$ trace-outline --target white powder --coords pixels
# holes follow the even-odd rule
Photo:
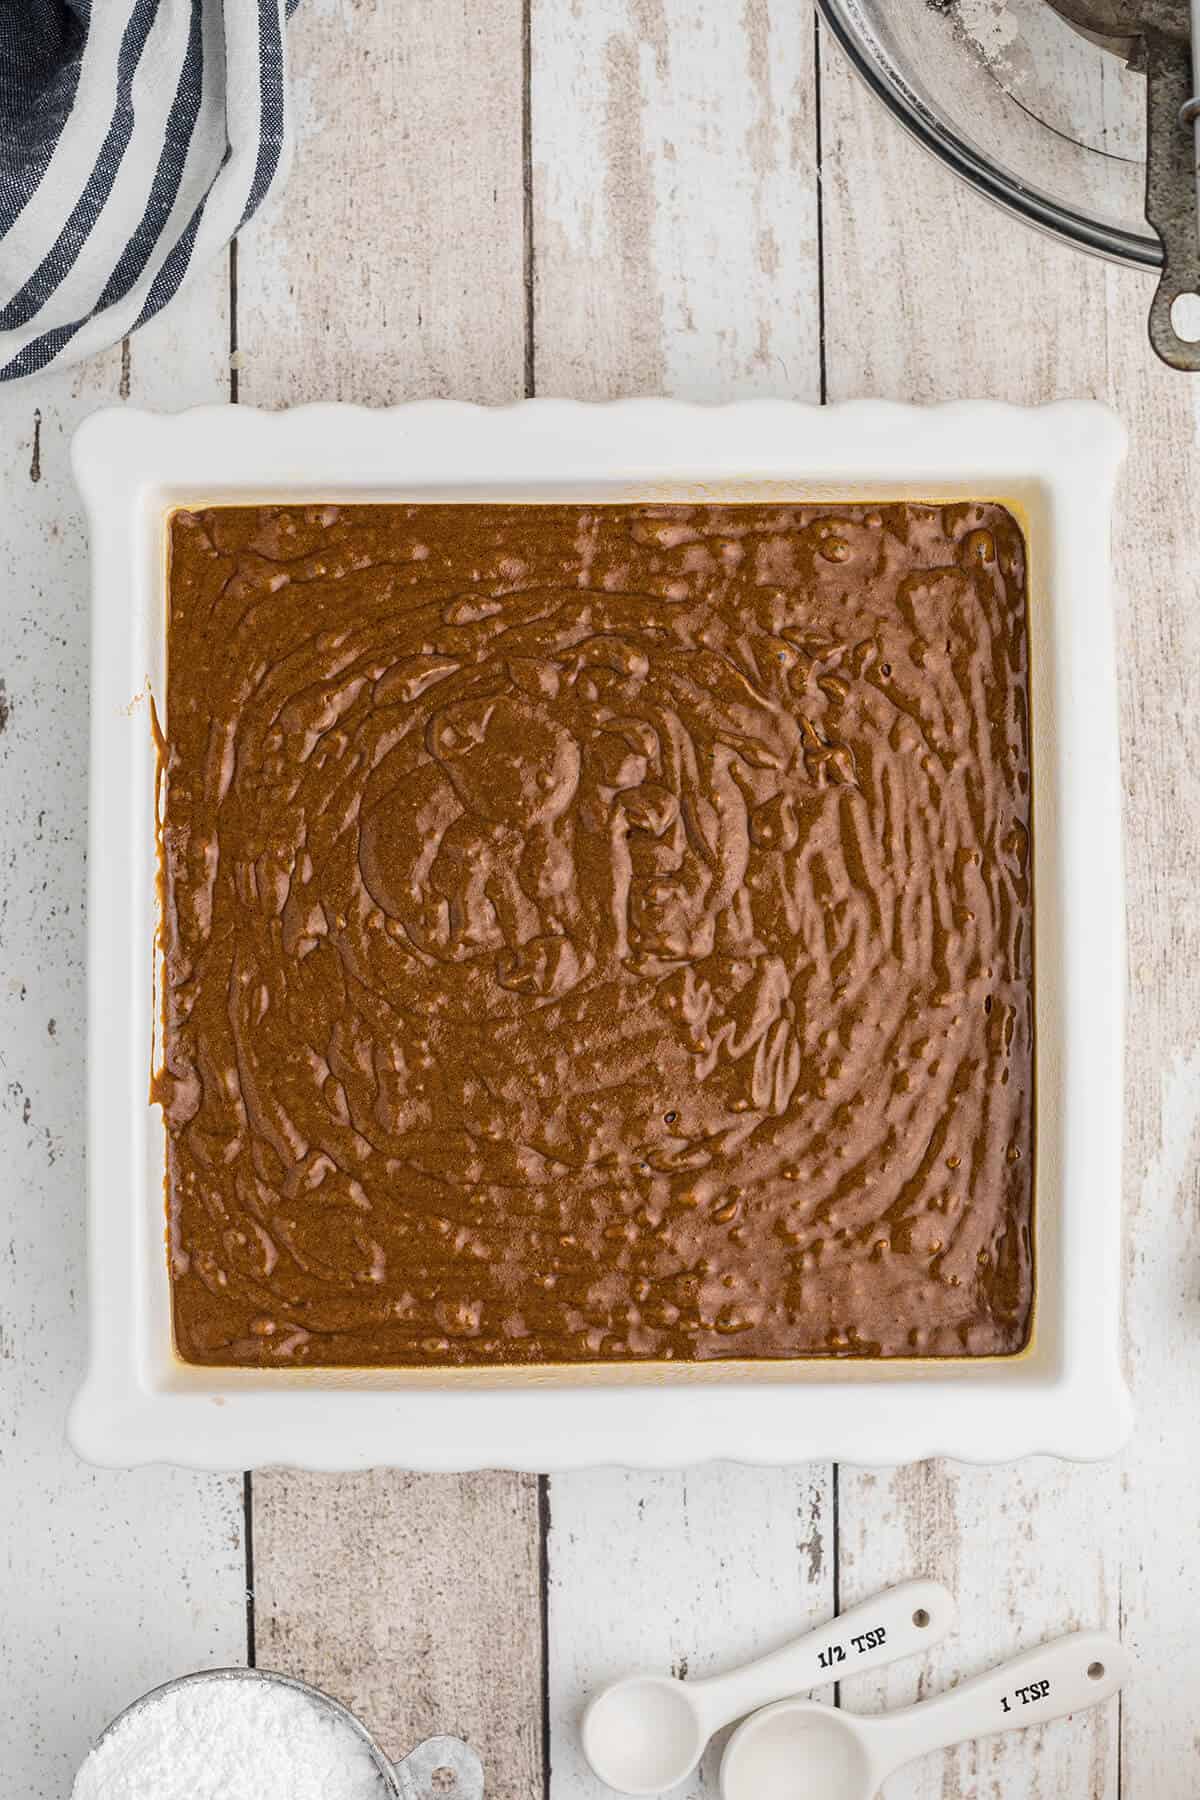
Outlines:
[[[968,37],[975,41],[989,66],[1007,63],[1007,54],[1021,36],[1021,26],[1004,0],[958,0],[958,18]]]
[[[113,1727],[87,1758],[74,1783],[72,1800],[387,1800],[388,1790],[368,1750],[350,1726],[334,1712],[287,1685],[267,1679],[203,1678],[186,1683],[136,1710]]]

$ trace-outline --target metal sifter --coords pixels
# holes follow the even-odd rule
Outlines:
[[[1187,317],[1200,315],[1200,215],[1197,184],[1197,127],[1200,122],[1200,0],[819,0],[823,18],[862,78],[910,133],[980,192],[1026,222],[1080,248],[1160,275],[1149,313],[1149,338],[1160,359],[1180,370],[1200,370],[1200,329]]]
[[[1126,59],[1129,67],[1144,75],[1146,84],[1146,215],[1163,246],[1163,270],[1149,312],[1149,335],[1156,353],[1173,368],[1200,370],[1200,342],[1182,336],[1172,317],[1175,300],[1200,293],[1200,190],[1197,183],[1200,137],[1200,0],[1107,0],[1047,0],[1058,13],[1100,46]]]
[[[344,1705],[321,1691],[293,1677],[250,1668],[229,1668],[198,1672],[173,1679],[144,1694],[110,1722],[91,1754],[95,1754],[106,1737],[134,1714],[152,1707],[182,1687],[192,1683],[220,1681],[270,1683],[289,1688],[332,1716],[361,1742],[378,1770],[383,1792],[391,1800],[482,1800],[484,1789],[483,1768],[477,1753],[466,1743],[449,1735],[426,1739],[397,1764],[390,1761],[359,1719]]]

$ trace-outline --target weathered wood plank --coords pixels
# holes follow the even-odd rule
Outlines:
[[[533,0],[532,135],[534,210],[535,377],[538,393],[600,399],[638,393],[666,393],[694,399],[726,399],[763,393],[817,398],[820,386],[812,20],[804,9],[747,0],[741,7],[689,5],[688,0],[613,0],[566,7],[553,0]]]
[[[718,400],[769,392],[816,399],[820,392],[811,20],[804,12],[751,0],[744,8],[694,7],[681,0],[617,0],[571,8],[534,0],[532,74],[534,370],[538,392],[597,399],[651,391]],[[634,1666],[706,1673],[773,1646],[833,1610],[829,1470],[765,1471],[725,1466],[659,1475],[602,1472],[554,1478],[549,1485],[549,1592],[551,1791],[557,1800],[581,1800],[596,1789],[579,1749],[578,1718],[588,1691]],[[715,1791],[715,1753],[682,1792],[690,1799]]]
[[[1127,1038],[1126,1247],[1126,1346],[1139,1422],[1120,1466],[1119,1502],[1108,1528],[1120,1548],[1120,1606],[1125,1632],[1139,1658],[1140,1672],[1122,1707],[1121,1790],[1123,1800],[1189,1800],[1195,1789],[1194,1748],[1200,1740],[1200,1694],[1174,1671],[1193,1664],[1200,1576],[1187,1548],[1200,1537],[1200,1484],[1193,1416],[1200,1379],[1200,1341],[1196,1329],[1196,1271],[1200,1263],[1200,1069],[1196,1024],[1200,1003],[1200,732],[1196,672],[1200,667],[1200,451],[1195,422],[1196,382],[1159,366],[1144,343],[1144,312],[1151,290],[1145,281],[1110,271],[1110,395],[1131,428],[1131,454],[1120,502],[1116,538],[1117,577],[1123,601],[1119,629],[1129,935],[1130,1009]]]
[[[87,558],[83,522],[67,468],[70,433],[85,413],[123,397],[166,408],[220,397],[226,377],[225,261],[198,279],[176,308],[135,340],[126,359],[119,348],[82,368],[0,392],[0,983],[0,1165],[6,1171],[0,1249],[0,1579],[6,1625],[0,1641],[0,1680],[6,1699],[0,1726],[0,1787],[31,1800],[62,1800],[90,1740],[125,1703],[169,1676],[200,1666],[241,1661],[246,1644],[240,1481],[158,1469],[119,1474],[85,1468],[65,1445],[62,1422],[84,1358],[84,902],[87,750]]]
[[[315,398],[382,405],[409,398],[439,396],[498,403],[518,397],[524,387],[523,74],[521,0],[444,0],[436,7],[358,4],[355,0],[321,0],[299,10],[289,32],[298,142],[292,178],[239,244],[238,325],[241,400],[271,407]]]
[[[527,1800],[541,1791],[543,1696],[534,1645],[540,1616],[540,1558],[536,1531],[536,1477],[429,1478],[377,1471],[348,1477],[275,1474],[254,1481],[256,1641],[258,1665],[297,1674],[332,1692],[364,1717],[389,1753],[398,1758],[430,1734],[449,1733],[469,1740],[483,1758],[488,1796],[500,1800]]]
[[[1110,1521],[1116,1478],[1110,1467],[1069,1469],[1042,1457],[1009,1468],[979,1469],[940,1461],[894,1471],[839,1470],[839,1578],[842,1604],[851,1604],[893,1581],[921,1572],[941,1578],[960,1599],[958,1632],[927,1657],[842,1684],[842,1703],[852,1710],[873,1711],[911,1703],[1073,1627],[1118,1626],[1117,1555]],[[1117,1710],[1115,1706],[1049,1727],[1041,1735],[993,1738],[900,1771],[889,1784],[887,1800],[970,1800],[978,1794],[1021,1800],[1057,1800],[1076,1795],[1098,1800],[1117,1793]]]
[[[293,177],[284,197],[238,247],[239,399],[264,406],[333,398],[377,404],[436,393],[492,402],[518,398],[524,387],[521,4],[460,0],[432,9],[367,8],[344,2],[300,9],[291,36],[300,141]],[[253,1478],[257,1653],[260,1662],[301,1674],[340,1693],[398,1755],[420,1737],[443,1730],[468,1736],[484,1757],[489,1795],[524,1800],[542,1791],[542,1662],[537,1485],[514,1475],[414,1478],[387,1472],[342,1480],[272,1471]]]
[[[1200,648],[1195,571],[1200,550],[1200,471],[1189,382],[1157,365],[1144,339],[1148,281],[1083,259],[1008,220],[952,181],[897,131],[830,50],[822,61],[828,367],[831,399],[868,392],[927,401],[977,393],[1030,401],[1086,392],[1111,400],[1132,428],[1132,449],[1115,528],[1131,982],[1127,1045],[1126,1341],[1141,1423],[1131,1448],[1110,1468],[1076,1469],[1043,1462],[986,1472],[935,1464],[889,1476],[842,1472],[842,1564],[847,1595],[929,1558],[958,1587],[965,1627],[939,1657],[940,1680],[978,1666],[997,1650],[1052,1634],[1074,1622],[1119,1624],[1141,1661],[1140,1679],[1121,1700],[1119,1750],[1115,1708],[1050,1730],[1037,1742],[1017,1738],[897,1777],[895,1800],[991,1793],[1001,1800],[1068,1794],[1162,1800],[1190,1795],[1200,1707],[1190,1687],[1170,1680],[1171,1656],[1186,1653],[1200,1585],[1185,1550],[1200,1523],[1193,1454],[1182,1425],[1200,1370],[1187,1320],[1196,1258],[1200,1064],[1195,1056],[1199,856],[1190,822],[1200,804],[1200,728],[1188,697]],[[912,1693],[911,1671],[872,1684],[873,1700]]]
[[[687,1471],[656,1474],[604,1471],[555,1478],[551,1485],[548,1534],[550,1677],[551,1793],[555,1800],[585,1800],[598,1786],[582,1755],[578,1726],[587,1698],[607,1682],[641,1668],[694,1678],[718,1672],[777,1647],[833,1613],[833,1577],[828,1470],[823,1466],[804,1471],[767,1470],[718,1464]],[[714,1794],[723,1733],[693,1777],[677,1791],[683,1800]]]

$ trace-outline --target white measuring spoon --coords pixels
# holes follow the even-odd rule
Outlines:
[[[872,1800],[880,1785],[899,1767],[916,1758],[972,1738],[1037,1725],[1101,1703],[1116,1693],[1131,1672],[1131,1659],[1118,1641],[1101,1633],[1081,1632],[1053,1641],[961,1685],[942,1696],[885,1715],[862,1717],[810,1701],[790,1700],[766,1708],[743,1722],[727,1744],[720,1770],[721,1800]]]
[[[844,1613],[782,1649],[721,1676],[689,1682],[652,1674],[633,1675],[603,1690],[589,1705],[581,1722],[583,1749],[594,1774],[611,1788],[628,1795],[654,1796],[684,1780],[697,1764],[710,1736],[733,1720],[782,1696],[880,1666],[934,1646],[950,1632],[956,1621],[955,1599],[941,1583],[914,1579]]]

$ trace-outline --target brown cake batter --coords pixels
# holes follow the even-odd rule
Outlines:
[[[215,1364],[424,1365],[1013,1353],[1026,1341],[1031,1309],[1032,972],[1028,667],[1023,540],[1000,505],[228,507],[171,519],[164,827],[164,1068],[155,1085],[167,1119],[169,1241],[177,1348],[187,1361]]]

